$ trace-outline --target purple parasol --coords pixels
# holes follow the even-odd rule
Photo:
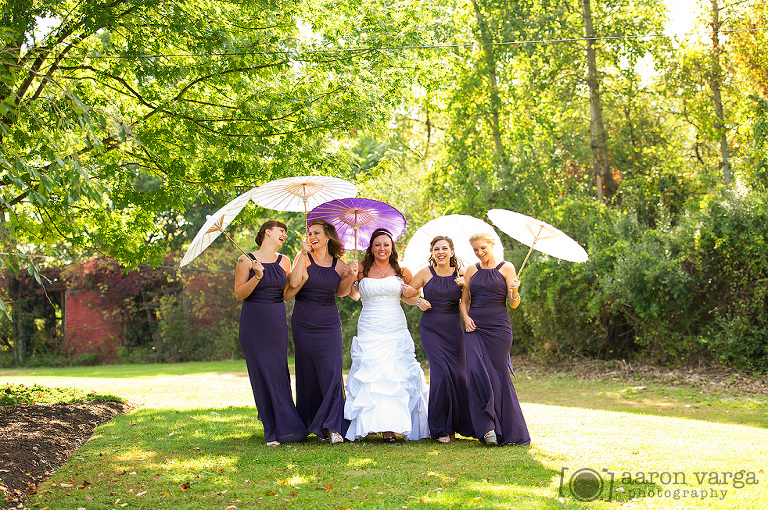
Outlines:
[[[406,221],[404,217],[397,209],[386,203],[364,198],[344,198],[329,201],[314,208],[309,214],[307,218],[308,223],[315,219],[322,219],[334,225],[345,249],[352,250],[366,250],[370,241],[370,236],[376,228],[385,228],[391,232],[395,240],[402,236],[406,227]]]

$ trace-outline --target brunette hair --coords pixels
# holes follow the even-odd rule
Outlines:
[[[344,255],[345,250],[338,236],[336,229],[334,225],[322,219],[317,218],[313,220],[307,225],[307,229],[313,225],[317,225],[321,226],[328,240],[328,253],[335,258],[340,258]]]
[[[392,234],[387,229],[381,228],[377,228],[372,234],[362,262],[363,276],[367,277],[370,269],[374,262],[375,258],[372,251],[372,246],[375,239],[381,235],[385,235],[390,238],[392,246],[389,262],[398,277],[403,278],[402,270],[399,265],[398,260],[399,259]]]
[[[428,261],[429,265],[437,266],[437,262],[431,253],[434,248],[435,244],[440,241],[446,241],[451,249],[454,253],[451,257],[449,261],[450,267],[454,267],[460,270],[460,263],[455,255],[455,251],[454,244],[451,238],[447,236],[441,235],[434,237],[430,244],[430,256]]]
[[[283,223],[277,220],[270,220],[262,224],[255,238],[255,243],[260,247],[264,239],[266,230],[278,227],[282,228],[287,231],[287,226]]]

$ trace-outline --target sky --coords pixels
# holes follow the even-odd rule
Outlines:
[[[697,11],[696,4],[696,0],[664,0],[670,12],[669,14],[670,20],[666,28],[664,33],[671,37],[677,36],[682,39],[683,35],[693,30],[695,15]]]

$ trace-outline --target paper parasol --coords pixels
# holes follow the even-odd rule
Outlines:
[[[224,230],[234,219],[241,211],[249,201],[254,190],[250,190],[236,198],[221,208],[215,213],[209,216],[206,222],[201,228],[191,243],[179,266],[182,267],[189,263],[201,253],[222,233],[242,252],[245,253]]]
[[[588,260],[588,254],[577,242],[561,231],[549,224],[526,215],[503,209],[494,209],[487,212],[488,217],[498,228],[511,237],[524,244],[530,248],[518,272],[518,276],[522,271],[531,253],[534,248],[541,252],[554,257],[574,262],[584,262]]]
[[[308,223],[315,219],[322,219],[334,225],[345,250],[367,250],[371,235],[376,228],[385,228],[391,232],[395,241],[404,233],[406,226],[405,218],[397,209],[386,203],[364,198],[343,198],[324,203],[314,208],[309,214],[307,218]]]
[[[356,196],[358,191],[355,185],[342,179],[323,176],[300,176],[279,179],[268,182],[254,189],[254,193],[251,198],[254,203],[262,207],[287,212],[302,212],[306,213],[321,204],[334,199]]]
[[[484,232],[492,235],[495,242],[493,253],[494,257],[499,261],[504,259],[504,251],[502,243],[494,228],[483,220],[467,215],[445,215],[434,219],[421,226],[410,239],[404,251],[403,265],[411,270],[414,274],[420,269],[427,266],[430,255],[430,244],[433,238],[439,235],[448,236],[453,241],[455,254],[464,269],[478,260],[469,242],[469,237],[474,234]]]

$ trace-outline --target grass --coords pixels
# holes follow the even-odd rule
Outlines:
[[[27,386],[22,384],[18,385],[7,383],[0,387],[0,406],[13,406],[21,404],[48,403],[77,403],[101,401],[114,401],[121,402],[125,400],[112,395],[104,395],[93,392],[87,392],[81,389],[75,388],[63,388],[42,386],[37,384]]]
[[[82,446],[27,502],[31,508],[109,509],[114,508],[224,509],[263,508],[417,508],[421,509],[496,508],[616,508],[622,503],[631,508],[768,508],[765,474],[768,455],[768,405],[763,401],[680,388],[599,382],[580,382],[563,375],[518,372],[516,383],[533,439],[532,447],[487,448],[468,438],[443,446],[428,440],[384,446],[379,437],[330,447],[313,437],[301,443],[266,448],[242,362],[184,364],[180,366],[134,366],[0,372],[4,380],[24,384],[67,385],[102,392],[110,392],[142,406],[99,427],[90,442]],[[599,474],[604,485],[596,501],[579,501],[576,496],[592,495],[590,483]]]

